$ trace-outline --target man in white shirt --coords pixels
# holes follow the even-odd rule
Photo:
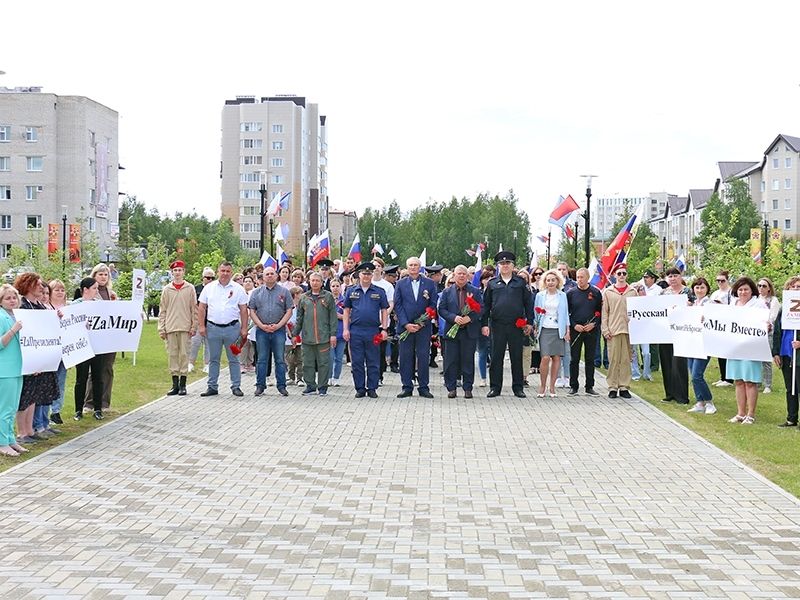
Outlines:
[[[248,309],[248,297],[243,287],[237,283],[231,281],[232,275],[232,265],[224,260],[219,266],[217,272],[218,278],[204,287],[199,299],[199,334],[207,339],[210,357],[207,390],[199,395],[204,397],[217,395],[221,353],[224,345],[228,358],[232,393],[236,396],[243,396],[241,389],[241,368],[237,355],[231,351],[230,346],[238,341],[247,339]]]
[[[394,305],[395,287],[383,277],[383,270],[385,263],[380,257],[374,257],[371,262],[374,266],[374,271],[372,280],[372,284],[384,290],[389,306],[387,313],[391,315],[394,309]],[[383,341],[380,346],[380,383],[382,386],[383,380],[383,375],[387,369],[387,362],[386,357],[388,341]]]

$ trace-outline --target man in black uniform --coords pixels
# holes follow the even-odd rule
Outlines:
[[[525,281],[513,273],[515,256],[512,252],[503,251],[495,255],[494,259],[499,268],[498,275],[488,282],[484,296],[485,310],[482,319],[482,335],[487,336],[491,335],[488,323],[491,318],[492,348],[493,352],[490,370],[490,390],[486,397],[495,397],[500,395],[503,383],[503,370],[506,347],[508,347],[511,364],[512,378],[512,389],[516,397],[524,398],[524,377],[522,361],[522,351],[524,336],[530,335],[534,321],[533,296]],[[526,323],[523,327],[518,327],[517,322],[521,319]]]
[[[442,265],[433,265],[431,266],[424,266],[425,273],[436,285],[438,295],[440,298],[445,286],[443,280]],[[436,360],[438,353],[438,345],[440,345],[438,338],[439,334],[438,327],[438,319],[433,322],[431,342],[430,358],[429,367],[434,368],[438,367]]]

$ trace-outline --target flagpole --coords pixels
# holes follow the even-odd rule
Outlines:
[[[574,264],[577,268],[578,262],[578,246],[580,237],[579,236],[579,220],[576,220],[575,224],[574,245]]]
[[[548,229],[547,251],[547,258],[546,256],[547,264],[547,269],[551,268],[550,267],[550,247],[551,229]]]
[[[586,206],[585,217],[586,221],[585,242],[585,267],[589,268],[590,252],[590,200],[592,195],[591,188],[592,178],[598,176],[594,175],[583,175],[582,177],[586,178]]]

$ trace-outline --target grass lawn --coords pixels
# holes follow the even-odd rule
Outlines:
[[[136,366],[133,365],[133,353],[118,353],[115,364],[115,376],[110,411],[105,414],[106,420],[97,422],[90,413],[85,414],[81,421],[74,421],[74,393],[75,369],[68,370],[64,406],[62,410],[63,425],[53,425],[63,433],[52,437],[48,440],[24,445],[31,451],[18,457],[0,457],[0,472],[48,450],[93,428],[100,426],[108,421],[133,410],[164,395],[172,387],[171,378],[167,365],[167,356],[165,344],[157,334],[157,319],[145,320],[139,350],[136,354]],[[206,375],[200,371],[189,374],[187,384]],[[202,370],[202,358],[198,362]],[[226,363],[223,352],[223,363]]]
[[[717,359],[712,357],[705,374],[705,379],[709,384],[718,411],[714,416],[687,412],[695,399],[690,378],[689,387],[691,404],[687,406],[660,402],[664,395],[661,371],[653,373],[654,382],[644,381],[633,382],[632,391],[652,404],[678,422],[752,468],[793,495],[800,497],[800,440],[798,428],[778,428],[786,419],[785,387],[781,371],[773,367],[773,382],[771,394],[759,393],[754,425],[744,425],[729,423],[729,419],[737,413],[734,387],[715,387],[710,384],[720,379]],[[687,456],[679,458],[688,466],[702,463],[702,457]]]

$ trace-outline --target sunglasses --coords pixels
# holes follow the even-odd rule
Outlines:
[[[620,276],[626,276],[627,274],[627,272],[625,271],[619,271],[615,273],[617,274],[615,275]]]
[[[757,287],[762,288],[766,288],[770,287],[766,284],[759,284],[761,283],[757,284]]]
[[[725,279],[716,279],[717,284],[718,283],[722,283],[728,281]]]
[[[215,278],[211,276],[203,276],[203,279],[212,280]]]

